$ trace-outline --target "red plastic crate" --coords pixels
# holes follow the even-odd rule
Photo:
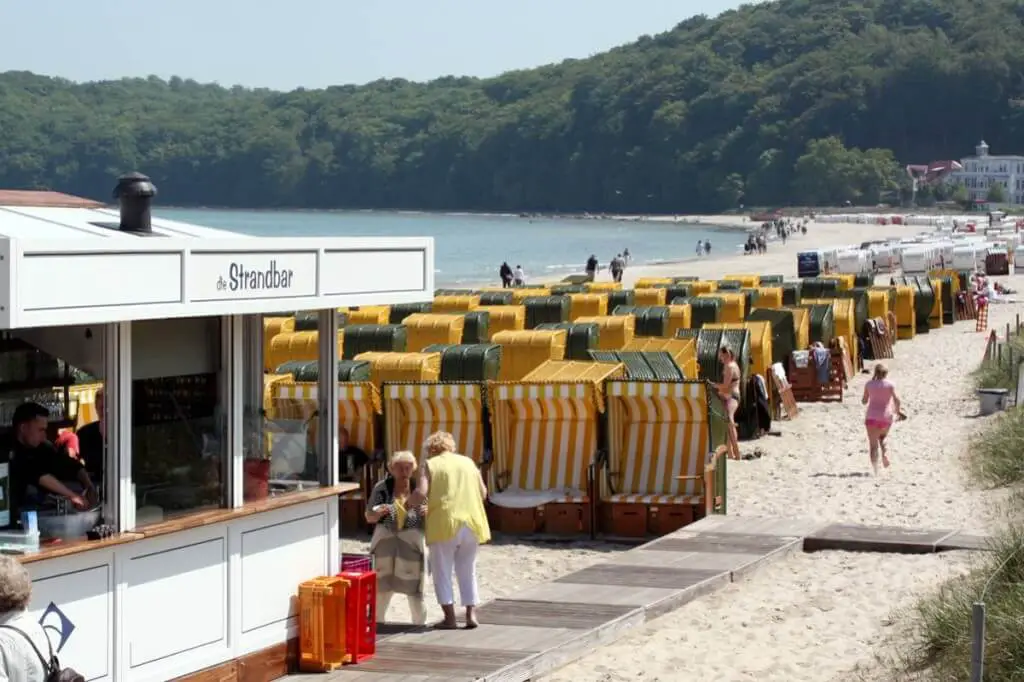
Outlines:
[[[342,572],[351,573],[357,573],[370,572],[374,570],[372,555],[364,554],[342,554],[340,568]]]
[[[357,572],[343,571],[337,575],[349,581],[345,602],[346,653],[350,655],[350,663],[355,664],[374,657],[376,646],[376,600],[377,584],[376,573],[372,571],[361,571]]]

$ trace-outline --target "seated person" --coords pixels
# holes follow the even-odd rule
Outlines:
[[[105,439],[104,404],[104,396],[102,390],[96,393],[94,405],[98,416],[98,420],[82,426],[77,432],[79,447],[79,457],[83,462],[87,472],[93,481],[102,482],[103,476],[104,443]]]
[[[46,495],[50,494],[66,498],[77,510],[87,510],[98,502],[97,492],[84,467],[73,459],[59,454],[54,446],[46,440],[49,412],[44,406],[33,402],[26,402],[16,407],[12,421],[14,441],[9,451],[9,485],[11,521],[15,523],[19,522],[21,509],[40,505]],[[82,493],[75,492],[72,487],[79,489]]]
[[[360,482],[363,468],[368,462],[369,458],[363,450],[350,444],[347,428],[341,427],[338,434],[339,456],[339,480],[349,482]]]

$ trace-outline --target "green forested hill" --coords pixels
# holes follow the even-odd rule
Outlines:
[[[782,0],[706,18],[691,18],[669,31],[594,57],[488,79],[444,78],[423,85],[399,80],[285,93],[204,85],[186,80],[139,79],[83,84],[18,72],[0,73],[0,187],[48,187],[90,196],[108,195],[114,174],[138,168],[154,177],[165,203],[248,206],[379,207],[570,211],[704,211],[746,205],[874,201],[897,181],[896,165],[963,156],[983,136],[996,151],[1024,153],[1024,111],[1016,103],[1024,94],[1024,0]]]

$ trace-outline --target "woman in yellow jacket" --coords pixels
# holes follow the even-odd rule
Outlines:
[[[466,609],[466,628],[478,627],[475,610],[479,602],[476,574],[476,559],[479,545],[490,541],[490,531],[484,506],[487,490],[476,463],[470,458],[455,452],[456,444],[451,433],[435,432],[424,441],[424,460],[420,468],[420,480],[408,504],[412,508],[426,501],[428,511],[425,526],[426,543],[429,549],[429,560],[436,597],[444,613],[444,621],[439,627],[446,629],[456,628],[452,572],[456,577],[462,602]]]

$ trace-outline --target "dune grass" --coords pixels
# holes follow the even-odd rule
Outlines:
[[[1005,487],[1017,489],[1006,507],[1007,526],[995,535],[991,552],[981,558],[978,566],[965,576],[949,581],[935,593],[921,600],[909,613],[915,624],[899,657],[896,673],[898,679],[929,680],[936,682],[957,682],[970,680],[973,604],[979,601],[986,605],[985,682],[1024,682],[1024,513],[1024,407],[1015,407],[993,419],[972,442],[967,459],[968,471],[973,482],[988,487]],[[1014,363],[982,365],[973,375],[978,388],[1016,388],[1017,371]],[[1011,338],[1016,358],[1024,358],[1024,338],[1017,336]]]
[[[1018,377],[1018,368],[1021,360],[1024,360],[1024,338],[1019,334],[1011,334],[1008,340],[1000,343],[1003,352],[996,358],[981,364],[972,374],[972,379],[976,388],[1002,388],[1012,391],[1016,389]]]
[[[967,459],[967,465],[970,476],[973,481],[985,487],[998,487],[1013,486],[1024,482],[1024,407],[1013,407],[993,419],[992,423],[973,439]]]
[[[1010,682],[1024,679],[1024,525],[1017,523],[1002,531],[993,541],[993,551],[983,559],[981,564],[964,577],[953,579],[941,587],[938,592],[920,601],[909,614],[917,621],[917,626],[901,657],[899,678],[927,679],[936,682],[955,682],[970,680],[972,617],[973,604],[977,601],[984,602],[986,609],[985,657],[985,681],[990,682]]]

